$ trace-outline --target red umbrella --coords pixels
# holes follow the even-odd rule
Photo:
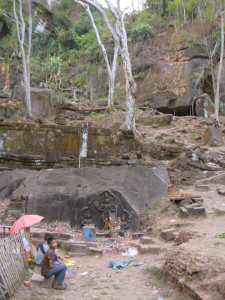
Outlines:
[[[45,217],[37,215],[36,215],[30,214],[32,215],[24,215],[17,220],[15,221],[10,230],[11,234],[13,232],[15,232],[23,228],[28,227],[39,222]]]

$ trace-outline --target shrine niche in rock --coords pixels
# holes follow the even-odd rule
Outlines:
[[[106,229],[113,228],[120,224],[120,228],[124,230],[129,229],[133,229],[138,228],[139,224],[139,219],[138,215],[127,202],[123,199],[122,195],[115,191],[105,191],[87,199],[88,204],[81,209],[79,214],[80,216],[80,224],[81,226],[93,224],[100,229]],[[74,223],[76,225],[78,218],[75,218]]]

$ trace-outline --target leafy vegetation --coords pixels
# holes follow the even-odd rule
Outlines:
[[[56,89],[61,89],[74,86],[88,93],[90,92],[89,79],[97,74],[99,66],[105,67],[105,63],[88,15],[81,5],[77,4],[72,0],[62,0],[57,7],[56,13],[51,16],[41,4],[35,4],[34,8],[35,12],[35,18],[45,20],[47,14],[48,15],[50,27],[47,31],[43,32],[33,30],[33,38],[31,64],[31,77],[32,85],[38,85],[40,81],[46,82],[48,87]],[[224,4],[222,0],[207,1],[197,0],[146,0],[143,11],[135,11],[125,16],[125,21],[130,47],[135,47],[137,43],[149,43],[154,35],[171,25],[175,26],[176,31],[172,40],[176,44],[185,42],[190,48],[194,44],[205,43],[207,38],[207,45],[213,45],[212,41],[219,41],[219,27],[216,21],[219,16],[220,9]],[[17,37],[15,24],[12,20],[12,0],[1,0],[0,9],[4,11],[4,14],[0,12],[0,68],[4,78],[6,78],[6,70],[12,65],[15,71],[10,74],[11,80],[15,85],[16,80],[20,80],[16,74],[21,74],[21,59],[17,43]],[[102,40],[106,48],[110,62],[113,58],[114,42],[102,19],[96,10],[91,9],[94,19]],[[114,97],[114,101],[126,99],[126,90],[122,87],[115,89]],[[106,96],[108,88],[104,82],[99,87],[99,93],[98,97]],[[135,80],[140,80],[144,78],[144,74],[141,72],[134,76]],[[107,14],[113,23],[114,21],[110,15],[105,8]],[[124,74],[120,74],[122,80],[124,80]],[[26,12],[26,5],[24,5],[24,12]]]
[[[222,234],[215,235],[215,238],[225,238],[225,233],[220,233]]]

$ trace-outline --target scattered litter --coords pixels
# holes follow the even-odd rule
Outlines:
[[[70,262],[69,265],[67,262],[66,265],[68,267],[70,267],[74,266],[75,263]]]
[[[221,206],[225,206],[225,203],[220,204],[216,203],[211,203],[211,205]]]
[[[163,300],[163,298],[162,297],[158,297],[158,300]]]
[[[191,157],[192,161],[199,161],[198,157],[196,153],[192,153],[192,159]]]
[[[171,223],[177,222],[174,220],[170,220]]]
[[[128,248],[127,252],[121,254],[124,256],[136,256],[138,254],[138,250],[135,248],[130,248],[132,247]]]
[[[103,254],[116,254],[121,255],[122,253],[126,253],[128,250],[128,248],[133,247],[135,246],[133,242],[129,241],[129,238],[133,235],[130,233],[126,233],[124,237],[117,236],[109,239],[110,238],[106,238],[99,242],[98,241],[98,246],[102,251]]]
[[[207,171],[203,171],[203,174],[207,174],[209,172]]]
[[[152,295],[156,296],[158,294],[158,290],[153,290],[152,293]]]
[[[121,269],[126,267],[130,265],[134,266],[138,266],[142,265],[142,264],[134,262],[135,261],[120,261],[116,262],[110,261],[110,262],[107,266],[107,267],[111,267],[115,270]]]
[[[84,273],[78,273],[79,276],[85,276],[89,274],[86,272],[82,272]]]
[[[73,276],[73,270],[67,269],[66,276],[64,277],[68,278],[72,278]]]

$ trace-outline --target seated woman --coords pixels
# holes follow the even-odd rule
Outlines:
[[[47,245],[47,240],[51,237],[50,233],[45,233],[44,238],[44,243],[40,243],[38,246],[37,250],[37,254],[34,259],[34,263],[37,265],[41,265],[42,260],[45,254],[49,248],[48,243]]]
[[[55,275],[55,279],[53,287],[56,289],[60,289],[64,290],[66,288],[64,284],[63,283],[67,269],[63,259],[62,259],[57,255],[55,253],[55,249],[57,248],[57,244],[56,240],[52,237],[51,237],[47,240],[50,249],[47,251],[43,258],[41,265],[41,275],[46,277],[47,278],[52,276]]]

